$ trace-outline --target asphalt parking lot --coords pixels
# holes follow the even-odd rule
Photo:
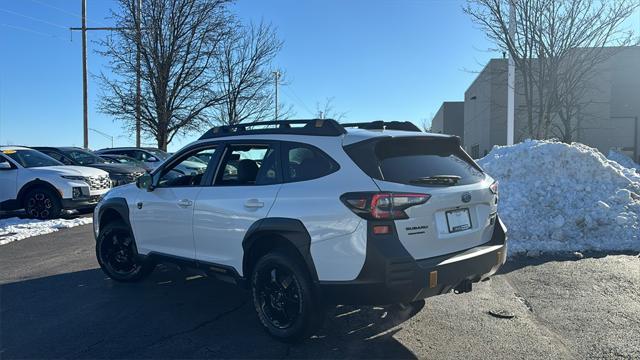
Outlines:
[[[640,259],[637,253],[612,255],[590,254],[581,259],[573,255],[524,259],[509,262],[502,273],[478,285],[468,294],[449,294],[429,299],[415,307],[338,307],[330,309],[324,328],[318,335],[301,344],[289,345],[272,340],[260,328],[246,293],[232,286],[169,266],[160,266],[148,280],[137,284],[118,284],[106,278],[95,262],[91,226],[87,225],[0,246],[0,358],[341,358],[640,358]],[[501,312],[514,316],[508,319],[492,316],[490,312]]]

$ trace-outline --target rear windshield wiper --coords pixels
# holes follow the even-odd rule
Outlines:
[[[428,184],[439,185],[450,185],[448,186],[456,185],[461,178],[460,176],[454,175],[434,175],[436,176],[423,177],[415,179],[410,180],[410,183]]]

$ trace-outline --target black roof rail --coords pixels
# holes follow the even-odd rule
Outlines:
[[[325,136],[339,136],[347,133],[343,126],[333,119],[297,119],[291,120],[265,121],[213,127],[200,137],[200,140],[221,137],[240,135],[269,134],[283,134],[302,135]],[[293,125],[302,125],[300,126],[291,126]]]
[[[416,125],[409,121],[384,121],[378,120],[378,121],[351,123],[342,124],[343,127],[347,128],[347,127],[364,129],[369,130],[395,130],[417,132],[423,132]]]

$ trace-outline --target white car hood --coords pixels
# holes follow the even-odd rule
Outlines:
[[[106,171],[95,168],[79,166],[48,166],[46,167],[37,167],[29,168],[30,171],[36,172],[40,172],[48,174],[54,173],[63,176],[78,176],[89,177],[104,176],[108,176],[108,173]]]

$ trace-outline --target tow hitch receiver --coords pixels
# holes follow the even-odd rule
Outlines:
[[[454,289],[454,293],[457,294],[467,293],[472,291],[472,282],[468,280],[466,280],[461,283],[457,285]]]

